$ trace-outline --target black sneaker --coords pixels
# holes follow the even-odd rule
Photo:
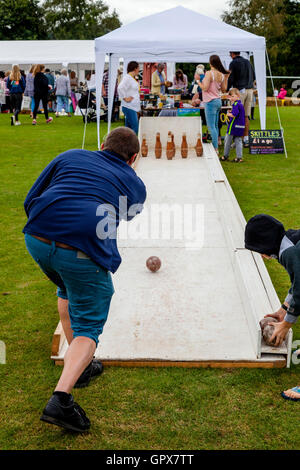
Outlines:
[[[103,373],[103,365],[100,360],[94,359],[92,361],[86,368],[78,379],[74,386],[74,388],[83,388],[87,386],[88,386],[92,378],[95,378]]]
[[[48,423],[60,426],[70,431],[81,432],[86,432],[90,427],[90,421],[87,417],[84,411],[77,403],[73,401],[73,397],[71,394],[68,404],[62,404],[62,401],[59,395],[54,392],[43,411],[43,413],[40,419]]]

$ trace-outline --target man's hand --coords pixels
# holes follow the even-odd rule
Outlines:
[[[130,97],[124,98],[124,101],[128,103],[129,103],[134,99],[131,95]]]
[[[276,318],[279,322],[281,322],[283,321],[286,314],[286,312],[281,306],[278,311],[271,314],[265,315],[264,319],[265,318],[270,317]]]
[[[292,324],[288,322],[284,321],[283,321],[279,323],[271,323],[269,324],[274,326],[274,332],[271,338],[270,337],[270,341],[271,343],[274,339],[275,341],[275,347],[276,347],[280,346],[285,339]]]

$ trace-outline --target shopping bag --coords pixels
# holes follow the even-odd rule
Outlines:
[[[27,96],[23,96],[22,104],[21,109],[22,110],[30,110],[31,98],[32,97]]]

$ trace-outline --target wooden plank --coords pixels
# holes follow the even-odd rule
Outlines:
[[[65,335],[62,326],[61,322],[59,322],[55,331],[53,335],[51,350],[51,356],[58,356],[62,346],[65,340]]]
[[[286,368],[286,360],[283,358],[279,360],[269,361],[197,361],[190,362],[170,361],[156,361],[130,360],[128,361],[124,360],[120,361],[116,360],[104,360],[102,362],[105,367],[109,366],[120,367],[151,367],[155,368],[162,367],[196,368],[263,368],[267,369],[278,368]],[[60,359],[55,361],[55,364],[63,367],[64,361]]]

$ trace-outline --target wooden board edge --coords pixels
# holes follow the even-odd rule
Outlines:
[[[109,366],[120,367],[152,367],[154,368],[163,367],[198,368],[229,368],[227,369],[236,368],[262,368],[266,369],[281,368],[286,368],[286,358],[281,360],[269,361],[165,361],[121,360],[103,360],[102,362],[105,367]],[[63,366],[64,363],[63,359],[54,359],[55,365]]]
[[[58,356],[60,352],[62,346],[66,338],[63,330],[61,322],[59,322],[53,335],[51,347],[51,356]]]

